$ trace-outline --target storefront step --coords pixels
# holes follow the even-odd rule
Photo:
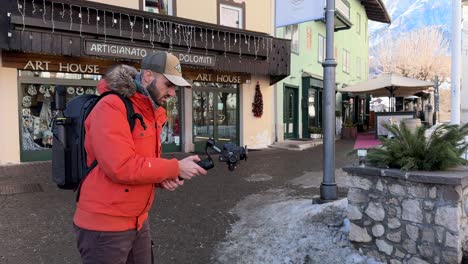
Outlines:
[[[303,140],[288,140],[290,139],[280,142],[274,142],[270,147],[290,150],[294,150],[298,151],[308,149],[317,146],[324,144],[322,139],[313,139],[305,141]]]

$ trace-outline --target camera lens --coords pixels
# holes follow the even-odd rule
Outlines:
[[[231,152],[231,153],[228,154],[228,159],[229,163],[236,164],[238,159],[237,159],[236,155]]]

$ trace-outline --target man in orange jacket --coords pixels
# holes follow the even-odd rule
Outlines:
[[[156,187],[168,190],[174,190],[183,184],[183,179],[188,179],[208,172],[195,163],[200,160],[198,156],[190,156],[181,160],[161,158],[161,145],[160,134],[167,119],[165,110],[161,105],[169,98],[175,95],[176,86],[186,87],[191,85],[182,76],[179,60],[172,54],[165,52],[155,52],[146,56],[142,61],[140,74],[131,66],[119,65],[111,70],[98,85],[98,90],[101,94],[111,89],[131,99],[135,113],[142,115],[142,120],[136,122],[132,132],[128,123],[126,107],[117,95],[109,95],[100,100],[89,115],[85,122],[85,144],[88,166],[96,159],[97,165],[82,183],[80,197],[74,216],[74,222],[77,244],[83,263],[104,263],[115,264],[136,263],[147,264],[152,263],[151,239],[149,225],[147,220],[149,211],[153,202]]]

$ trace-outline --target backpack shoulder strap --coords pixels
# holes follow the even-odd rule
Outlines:
[[[135,126],[135,113],[134,109],[133,104],[129,98],[121,95],[119,97],[121,98],[125,105],[127,114],[127,119],[129,123],[130,129],[132,132]]]
[[[134,131],[133,130],[135,126],[135,119],[139,119],[142,124],[142,125],[145,129],[146,127],[140,114],[136,114],[134,110],[133,104],[129,98],[118,93],[114,91],[107,91],[102,94],[100,99],[110,94],[116,95],[121,99],[125,106],[127,115],[127,119],[130,127],[130,131]]]

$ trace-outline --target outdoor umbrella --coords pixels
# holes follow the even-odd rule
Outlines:
[[[401,76],[393,74],[386,74],[370,80],[345,87],[338,91],[342,93],[347,92],[355,94],[368,94],[374,97],[379,97],[386,96],[390,97],[401,96],[409,96],[414,94],[428,89],[428,88],[433,86],[433,83],[416,79]]]
[[[409,96],[422,91],[426,90],[434,85],[433,83],[416,79],[405,77],[393,74],[386,74],[370,80],[345,87],[339,90],[339,92],[348,92],[356,94],[367,94],[371,95],[375,97],[390,96]]]

